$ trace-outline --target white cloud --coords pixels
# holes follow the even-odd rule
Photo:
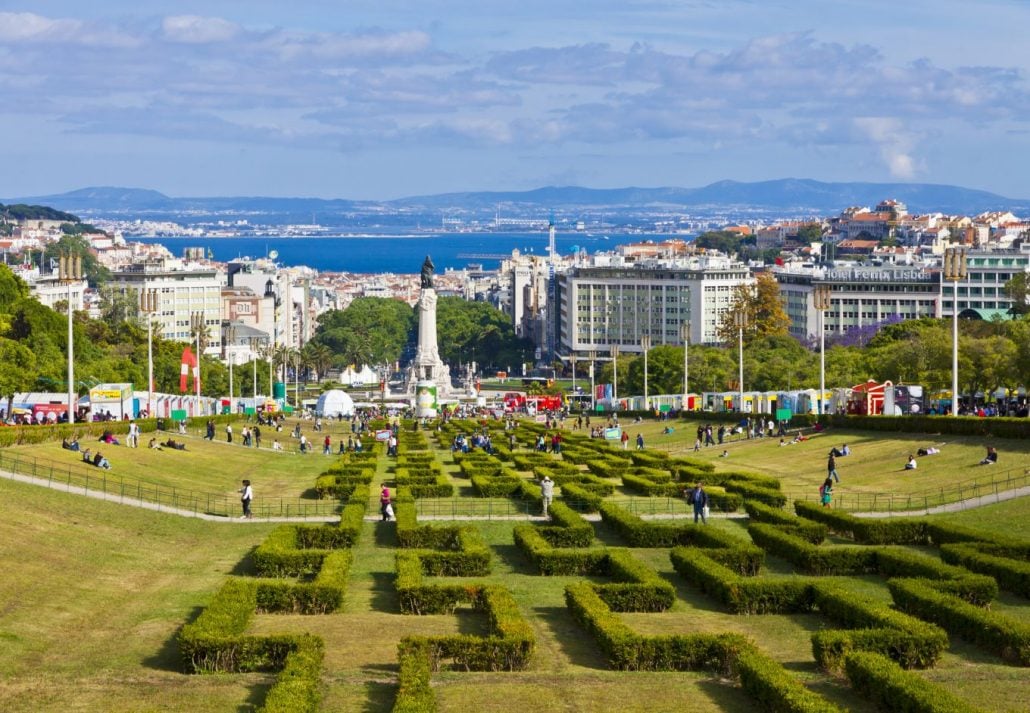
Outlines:
[[[83,23],[77,20],[67,19],[53,19],[30,13],[20,13],[0,12],[0,41],[21,42],[52,42],[73,40],[78,32],[82,29]]]
[[[911,131],[905,129],[901,121],[890,117],[856,117],[854,121],[855,126],[863,133],[878,147],[882,159],[893,177],[906,180],[914,178],[917,172],[917,163],[912,154],[915,139]]]
[[[192,15],[166,16],[162,22],[162,34],[168,41],[190,44],[204,44],[225,42],[234,38],[242,29],[236,24],[224,19],[216,17],[204,17]]]

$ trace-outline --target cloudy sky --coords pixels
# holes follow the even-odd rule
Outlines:
[[[803,1],[678,0],[312,0],[278,1],[0,0],[0,196],[39,195],[99,184],[151,188],[173,195],[292,195],[378,199],[459,190],[519,190],[554,184],[591,186],[696,186],[723,179],[757,180],[790,176],[832,180],[941,182],[983,188],[1014,197],[1030,198],[1030,42],[1030,5],[1023,0]]]

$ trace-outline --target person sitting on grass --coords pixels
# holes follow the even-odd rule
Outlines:
[[[995,447],[991,446],[987,448],[987,453],[984,459],[980,461],[980,465],[988,465],[995,464],[998,458],[998,454]]]
[[[151,438],[148,444],[148,449],[159,450],[163,450],[160,444],[158,443],[156,438]]]
[[[87,448],[82,453],[82,458],[83,462],[92,463],[92,453],[91,449]]]
[[[97,467],[107,470],[111,470],[111,466],[108,460],[98,451],[93,459],[93,464]]]
[[[914,455],[910,454],[908,458],[908,462],[905,464],[904,469],[909,470],[913,470],[917,469],[917,463]]]
[[[186,444],[177,442],[173,439],[169,438],[168,441],[163,444],[164,446],[172,449],[177,450],[186,451]]]

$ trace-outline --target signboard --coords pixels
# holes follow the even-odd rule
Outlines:
[[[604,438],[607,440],[614,440],[618,441],[621,437],[621,428],[617,427],[612,428],[606,428],[604,432]]]
[[[171,412],[171,418],[176,421],[186,420],[187,416],[187,411],[184,409],[173,409]]]
[[[426,381],[421,381],[416,384],[416,417],[436,417],[438,408],[437,391],[437,387],[434,382]]]
[[[91,404],[102,403],[119,403],[131,397],[132,388],[132,384],[102,384],[90,389],[89,395]]]
[[[536,414],[534,417],[534,421],[537,423],[546,423],[547,419],[547,415],[543,414]]]
[[[792,417],[792,413],[791,409],[787,408],[777,408],[775,417],[777,421],[789,421]]]
[[[391,434],[391,430],[377,430],[375,433],[375,440],[378,442],[385,442],[389,441]]]

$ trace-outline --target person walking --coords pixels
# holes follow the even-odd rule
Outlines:
[[[644,450],[644,439],[642,434],[638,433],[636,440],[636,450]]]
[[[819,491],[821,504],[825,508],[831,507],[833,482],[831,478],[828,475],[826,479],[820,487]]]
[[[704,491],[702,482],[698,482],[693,490],[689,492],[687,497],[688,503],[693,506],[694,519],[694,523],[697,524],[699,518],[703,524],[707,524],[707,518],[709,511],[709,499],[708,494]]]
[[[380,500],[380,506],[382,518],[382,521],[385,522],[389,520],[392,509],[390,493],[388,486],[383,486],[381,491]]]
[[[241,481],[243,487],[239,490],[241,497],[241,502],[243,514],[240,519],[248,519],[252,518],[252,512],[251,508],[253,497],[253,491],[250,480],[245,479]]]
[[[554,487],[554,483],[546,474],[541,481],[541,495],[543,507],[543,513],[544,517],[548,517],[549,508],[553,500]]]
[[[836,470],[836,461],[834,453],[831,451],[828,458],[827,469],[827,479],[833,478],[838,484],[840,481],[839,476]]]
[[[621,435],[621,442],[623,450],[628,450],[629,434],[625,431],[623,431]]]

